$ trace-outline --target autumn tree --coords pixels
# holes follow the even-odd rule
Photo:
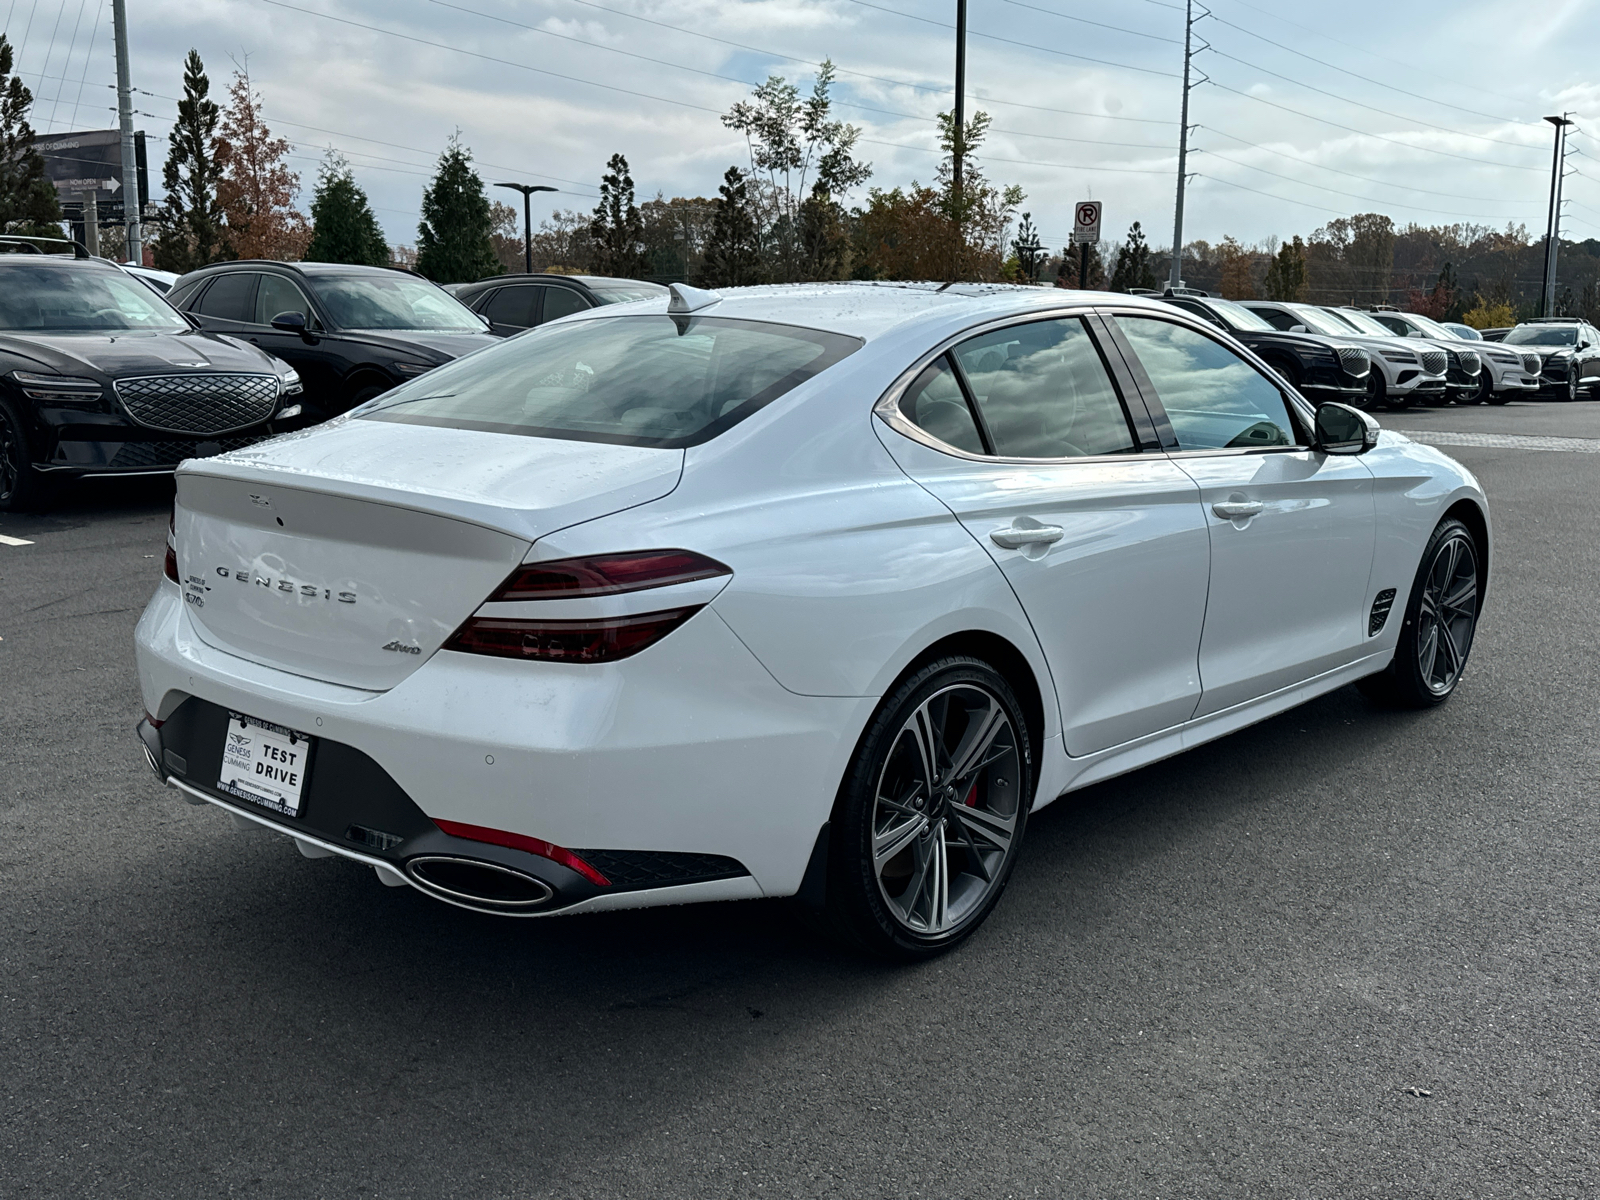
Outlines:
[[[1083,269],[1084,255],[1084,245],[1078,244],[1064,247],[1054,286],[1061,288],[1084,290],[1104,290],[1108,284],[1103,260],[1096,242],[1087,245],[1087,268]]]
[[[491,242],[502,273],[521,273],[526,265],[522,232],[522,216],[514,206],[495,200],[490,201]]]
[[[229,87],[229,102],[221,117],[216,159],[221,173],[216,196],[226,218],[228,247],[238,258],[292,261],[302,258],[312,234],[304,216],[293,207],[300,188],[299,176],[285,162],[292,145],[285,139],[272,135],[263,118],[261,95],[253,89],[247,69],[239,69]]]
[[[1307,296],[1309,281],[1306,247],[1301,237],[1296,235],[1291,242],[1283,243],[1267,269],[1264,282],[1267,298],[1280,301],[1303,301]]]
[[[440,158],[436,174],[424,193],[418,233],[417,271],[437,283],[471,282],[502,272],[491,241],[493,228],[490,204],[480,177],[472,168],[471,153],[454,134]]]
[[[736,167],[729,167],[716,199],[704,259],[702,283],[709,287],[750,285],[764,281],[759,231],[746,176]]]
[[[1223,297],[1231,300],[1254,299],[1256,295],[1251,269],[1253,255],[1236,239],[1230,236],[1224,238],[1218,249],[1221,265],[1220,290]]]
[[[555,271],[559,273],[579,273],[588,271],[591,255],[591,246],[589,236],[590,217],[579,211],[556,209],[549,218],[541,221],[538,231],[532,237],[534,266],[537,271]]]
[[[61,213],[55,187],[46,179],[44,159],[33,146],[34,133],[26,117],[34,98],[19,76],[11,74],[14,57],[13,50],[4,34],[0,34],[0,230],[32,233],[39,236],[60,236]]]
[[[989,183],[974,156],[984,141],[991,119],[985,111],[975,112],[958,136],[953,113],[939,113],[940,142],[945,154],[936,176],[942,213],[950,224],[950,261],[945,271],[933,277],[948,279],[999,279],[1011,219],[1025,197],[1021,188],[1013,185],[1002,189]],[[962,157],[961,188],[957,191],[954,167],[958,144]]]
[[[364,191],[356,184],[348,160],[330,147],[321,165],[311,208],[313,233],[304,255],[306,261],[388,266],[390,259],[388,244]]]
[[[589,230],[594,269],[600,274],[629,278],[641,277],[649,267],[644,248],[643,228],[640,211],[635,201],[635,189],[625,156],[617,152],[611,156],[601,181],[599,202],[594,211]]]
[[[1118,249],[1108,289],[1114,292],[1127,292],[1133,289],[1153,290],[1158,285],[1151,261],[1151,251],[1140,223],[1136,220],[1131,226],[1126,241]]]

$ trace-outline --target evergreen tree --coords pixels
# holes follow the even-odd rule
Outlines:
[[[729,167],[714,205],[711,228],[704,254],[703,283],[709,287],[750,285],[763,281],[759,234],[746,175],[736,167]]]
[[[823,181],[819,180],[814,184],[811,194],[799,208],[799,225],[800,278],[806,281],[827,281],[838,280],[847,274],[850,263],[850,232],[843,207],[830,194]]]
[[[642,277],[648,266],[648,259],[644,251],[644,231],[640,211],[635,201],[635,192],[625,155],[612,154],[601,182],[601,196],[590,224],[590,237],[595,269],[599,274],[630,278]]]
[[[490,204],[481,179],[471,167],[472,155],[455,134],[440,158],[437,172],[424,194],[418,233],[417,271],[438,284],[469,282],[501,273],[491,237],[493,228]]]
[[[221,172],[216,194],[227,220],[227,242],[234,257],[294,261],[302,257],[312,234],[304,216],[292,206],[300,190],[299,176],[286,165],[290,144],[286,139],[272,136],[264,120],[261,95],[253,89],[247,70],[238,70],[229,88],[229,105],[221,116],[221,132],[217,143],[216,160]]]
[[[1036,229],[1031,222],[1031,213],[1025,212],[1016,237],[1011,244],[1012,250],[1018,261],[1018,271],[1023,281],[1037,284],[1039,272],[1043,262],[1042,245]]]
[[[320,168],[318,182],[311,207],[313,234],[305,253],[305,261],[313,261],[388,266],[390,259],[387,242],[363,190],[355,183],[348,161],[330,147]]]
[[[11,75],[14,55],[7,38],[0,33],[0,231],[30,232],[40,236],[60,236],[61,213],[54,186],[45,178],[43,158],[32,145],[34,134],[26,118],[34,97],[18,76]]]
[[[1292,242],[1284,243],[1268,267],[1264,282],[1268,299],[1284,301],[1297,301],[1305,299],[1309,281],[1306,247],[1301,237],[1296,235]]]
[[[1139,222],[1135,221],[1130,228],[1127,240],[1118,250],[1109,287],[1112,292],[1126,292],[1132,289],[1154,289],[1157,282],[1151,264],[1151,252]]]
[[[209,81],[197,50],[191,49],[185,61],[182,99],[178,103],[178,116],[169,139],[169,151],[162,173],[167,197],[158,220],[159,236],[154,247],[154,266],[182,274],[226,257],[223,226],[224,215],[215,193],[222,172],[217,161],[216,132],[221,110],[209,97]]]
[[[1055,285],[1060,288],[1083,290],[1103,290],[1106,286],[1106,276],[1098,242],[1087,246],[1087,270],[1082,272],[1084,278],[1080,279],[1080,265],[1083,261],[1084,245],[1075,244],[1064,247]]]

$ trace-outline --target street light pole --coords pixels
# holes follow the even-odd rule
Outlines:
[[[1553,306],[1556,281],[1557,243],[1559,236],[1560,215],[1559,210],[1565,134],[1566,127],[1573,123],[1565,113],[1559,116],[1548,116],[1543,118],[1555,127],[1552,174],[1544,264],[1544,277],[1541,298],[1541,316],[1550,317]]]
[[[531,194],[535,192],[557,192],[557,188],[541,185],[531,185],[503,182],[494,185],[522,192],[524,203],[525,235],[524,239],[525,253],[525,272],[532,275],[531,230]]]
[[[142,265],[141,199],[139,194],[134,131],[125,0],[113,0],[113,14],[118,106],[121,148],[123,207],[126,224],[126,261]]]

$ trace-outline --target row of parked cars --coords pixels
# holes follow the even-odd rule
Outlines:
[[[37,507],[61,479],[170,472],[181,460],[230,450],[339,415],[410,378],[529,327],[595,306],[665,294],[666,288],[643,281],[549,275],[497,277],[452,293],[407,271],[336,264],[239,261],[213,265],[180,277],[100,260],[64,241],[62,254],[37,239],[0,238],[0,283],[0,511]]]
[[[588,276],[509,275],[444,289],[408,271],[338,264],[235,260],[179,276],[92,258],[74,243],[0,237],[0,286],[0,512],[37,506],[59,480],[83,476],[169,472],[184,458],[209,456],[334,417],[448,361],[532,327],[598,306],[666,295],[659,283]],[[1541,393],[1569,399],[1600,387],[1600,330],[1573,318],[1532,321],[1500,333],[1498,345],[1464,326],[1445,326],[1418,314],[1257,300],[1236,302],[1178,288],[1160,297],[1237,338],[1313,401],[1341,400],[1364,408],[1456,403],[1496,403]]]
[[[1211,322],[1248,346],[1311,399],[1338,399],[1365,408],[1401,409],[1417,405],[1500,403],[1540,395],[1568,401],[1600,391],[1600,331],[1582,319],[1569,317],[1536,319],[1509,329],[1491,331],[1499,340],[1491,342],[1471,327],[1383,307],[1368,309],[1265,300],[1229,301],[1192,289],[1171,289],[1155,295]]]

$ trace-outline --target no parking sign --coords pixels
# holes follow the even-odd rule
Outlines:
[[[1075,222],[1073,239],[1076,244],[1097,243],[1100,239],[1100,229],[1102,208],[1101,202],[1091,200],[1078,203],[1075,207]]]

